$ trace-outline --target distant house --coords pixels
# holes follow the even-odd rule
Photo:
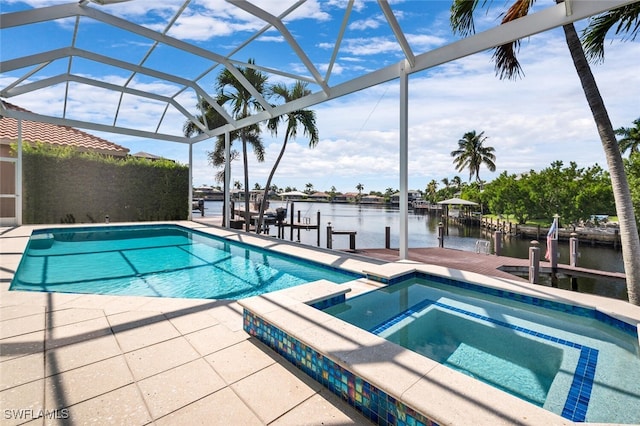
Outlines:
[[[138,152],[131,155],[132,157],[143,158],[152,161],[165,160],[173,162],[175,162],[175,160],[165,159],[167,158],[161,157],[156,155],[141,151],[142,152]]]
[[[202,186],[193,188],[193,194],[194,198],[198,198],[210,201],[222,201],[224,198],[224,192],[218,189],[208,186],[204,185]]]
[[[308,199],[315,201],[329,201],[331,197],[330,195],[324,192],[315,192],[315,193],[308,195]]]
[[[359,198],[360,194],[355,192],[348,192],[344,194],[344,195],[348,203],[349,202],[353,203],[357,202],[358,198]]]
[[[384,197],[373,195],[363,195],[360,200],[361,205],[362,204],[384,204]]]
[[[419,200],[422,198],[422,194],[420,191],[414,190],[408,190],[408,205],[412,205],[414,200]],[[400,194],[399,192],[394,194],[391,197],[391,204],[394,205],[399,205],[400,203]]]

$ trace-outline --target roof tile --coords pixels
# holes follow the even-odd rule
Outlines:
[[[92,151],[115,156],[125,156],[130,152],[128,148],[113,143],[101,138],[71,127],[46,123],[22,120],[22,137],[23,141],[47,143],[60,146],[71,146],[84,151]],[[0,141],[14,141],[18,139],[18,119],[7,117],[0,117]],[[29,112],[20,107],[3,101],[5,108],[20,111]]]

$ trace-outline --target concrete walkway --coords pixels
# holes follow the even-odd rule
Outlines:
[[[69,294],[12,291],[8,289],[31,231],[30,227],[0,229],[0,424],[70,424],[185,425],[235,425],[370,424],[359,413],[243,331],[241,307],[235,302],[203,300]]]

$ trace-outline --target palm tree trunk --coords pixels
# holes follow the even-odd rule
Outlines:
[[[289,135],[288,131],[285,135],[284,142],[280,152],[271,170],[267,180],[260,208],[258,224],[256,228],[256,233],[261,233],[261,226],[263,218],[263,213],[266,207],[267,198],[272,179],[281,160],[285,151],[288,141]]]
[[[244,187],[245,209],[244,213],[245,227],[246,232],[250,232],[250,213],[249,186],[248,163],[247,144],[245,139],[243,136],[242,141],[243,152],[244,170]]]
[[[625,172],[621,154],[609,116],[585,55],[574,25],[569,23],[563,27],[566,39],[573,61],[587,100],[593,115],[604,150],[611,180],[620,229],[620,236],[629,302],[635,305],[640,305],[640,243],[628,181]]]

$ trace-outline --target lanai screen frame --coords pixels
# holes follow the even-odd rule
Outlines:
[[[99,131],[189,144],[189,218],[191,220],[193,145],[221,135],[225,135],[225,199],[229,201],[229,174],[230,132],[254,124],[297,110],[306,108],[397,79],[400,83],[398,112],[399,126],[399,174],[400,208],[399,253],[401,259],[408,259],[408,115],[409,75],[422,71],[520,39],[596,15],[638,1],[634,0],[612,0],[600,1],[566,0],[519,19],[429,51],[417,53],[413,51],[386,0],[377,1],[387,23],[391,29],[404,56],[399,62],[335,85],[328,84],[332,69],[355,1],[349,0],[346,4],[341,28],[335,40],[333,54],[325,76],[321,75],[304,50],[290,34],[284,22],[286,17],[308,0],[299,0],[276,17],[250,1],[227,1],[232,5],[263,21],[265,26],[245,41],[243,46],[254,41],[267,30],[276,29],[284,38],[306,68],[306,74],[297,74],[271,69],[266,71],[279,75],[312,83],[320,87],[318,91],[294,101],[275,106],[270,105],[244,78],[237,67],[259,67],[229,59],[230,55],[219,54],[167,35],[167,33],[191,1],[186,0],[161,33],[108,13],[100,5],[128,0],[82,0],[77,2],[0,15],[0,29],[9,28],[65,18],[75,18],[77,31],[79,18],[84,16],[153,40],[154,46],[165,45],[206,59],[229,70],[260,102],[265,110],[240,120],[233,119],[198,83],[197,79],[191,80],[153,70],[144,66],[144,58],[137,64],[127,63],[107,55],[103,56],[77,48],[72,44],[66,48],[0,61],[0,72],[32,68],[7,86],[0,88],[0,97],[6,99],[56,84],[73,82],[91,85],[105,89],[160,101],[177,109],[203,132],[193,137],[177,136],[159,132],[161,121],[154,132],[128,127],[101,124],[67,118],[65,110],[57,117],[31,112],[6,109],[0,105],[0,115],[21,120],[29,120]],[[170,97],[158,93],[148,92],[89,79],[68,72],[55,77],[27,83],[27,80],[52,61],[67,57],[70,63],[75,56],[96,61],[137,74],[144,74],[182,86],[182,90]],[[181,105],[177,97],[185,89],[193,90],[217,109],[226,121],[225,125],[212,129],[195,118],[192,105]],[[223,226],[229,227],[229,202]]]

